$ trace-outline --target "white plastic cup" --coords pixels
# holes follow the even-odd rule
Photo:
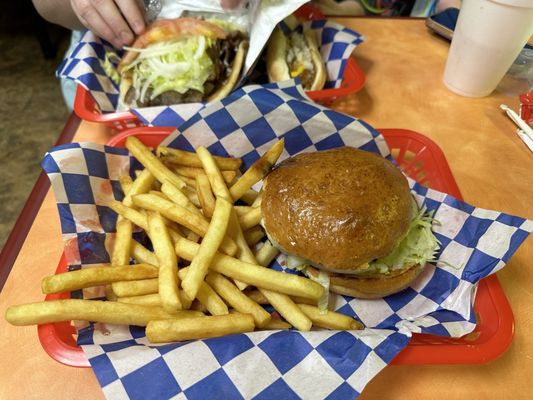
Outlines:
[[[452,91],[460,95],[471,97],[481,97],[488,96],[497,86],[533,33],[533,0],[464,0],[459,15],[448,56],[443,79],[445,85]]]

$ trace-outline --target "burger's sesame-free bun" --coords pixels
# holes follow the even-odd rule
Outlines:
[[[379,155],[349,147],[343,147],[338,149],[300,154],[279,164],[264,180],[262,205],[263,225],[269,237],[284,252],[307,260],[313,265],[329,272],[348,274],[357,272],[368,267],[367,262],[390,254],[407,233],[413,216],[412,199],[407,181],[398,168]]]

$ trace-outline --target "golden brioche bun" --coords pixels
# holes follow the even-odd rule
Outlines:
[[[389,255],[408,232],[413,215],[412,196],[406,179],[397,167],[379,155],[349,147],[299,154],[280,163],[264,180],[262,204],[263,225],[271,241],[285,253],[303,258],[311,265],[331,273],[331,291],[353,296],[367,298],[382,297],[403,289],[420,273],[421,265],[411,266],[387,275],[371,276],[353,276],[368,268],[368,262]]]

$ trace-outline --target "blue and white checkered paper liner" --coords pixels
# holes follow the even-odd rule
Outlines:
[[[57,76],[75,80],[91,93],[100,110],[105,113],[117,111],[119,93],[116,85],[105,72],[102,67],[106,52],[117,52],[111,46],[88,31],[82,37],[72,53],[65,58],[56,72]],[[320,50],[325,61],[328,75],[326,88],[335,88],[341,85],[346,63],[357,45],[363,40],[361,35],[342,26],[325,20],[319,20],[305,23],[315,31]],[[131,109],[145,124],[156,126],[179,126],[206,105],[203,103],[192,103],[172,106],[160,106]]]
[[[408,344],[412,332],[425,332],[445,336],[461,336],[475,329],[475,319],[472,307],[476,285],[479,280],[502,268],[533,228],[533,223],[522,218],[474,207],[445,194],[409,181],[418,205],[425,204],[442,224],[433,228],[442,244],[439,259],[458,267],[453,268],[442,262],[428,266],[412,286],[404,292],[378,300],[359,300],[337,295],[332,296],[332,308],[361,320],[368,329],[361,331],[263,331],[218,338],[155,346],[148,344],[142,328],[94,324],[79,331],[79,343],[84,349],[107,398],[188,398],[192,399],[215,398],[356,398],[370,380]],[[312,151],[347,145],[378,153],[391,159],[382,135],[362,121],[306,101],[301,87],[284,83],[242,88],[225,99],[203,109],[182,126],[182,134],[174,134],[165,141],[169,146],[188,149],[203,145],[215,154],[242,157],[247,167],[282,136],[286,142],[283,158],[306,151]],[[74,268],[107,261],[106,243],[113,234],[116,215],[104,206],[109,198],[122,198],[117,182],[120,175],[131,171],[131,160],[124,150],[87,143],[60,146],[48,152],[42,164],[52,182],[59,209],[68,263]],[[101,291],[83,291],[83,297],[102,296]],[[272,268],[280,269],[284,259],[280,256]]]

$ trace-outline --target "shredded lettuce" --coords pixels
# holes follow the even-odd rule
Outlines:
[[[369,263],[369,269],[365,270],[365,274],[376,272],[386,273],[392,271],[403,268],[404,265],[414,265],[419,264],[423,265],[429,261],[435,261],[435,255],[439,247],[439,242],[431,230],[432,224],[436,222],[431,213],[426,212],[426,207],[424,206],[419,211],[411,222],[407,235],[393,251],[389,255],[373,261]]]
[[[316,278],[310,274],[306,275],[324,287],[324,291],[322,295],[318,301],[317,305],[321,314],[327,314],[329,302],[329,295],[330,277],[328,273],[319,269],[319,273]]]
[[[107,52],[106,52],[104,60],[105,61],[101,64],[104,71],[110,78],[114,82],[117,84],[120,82],[120,77],[116,69],[115,65],[120,61],[118,57],[115,53]]]
[[[303,271],[306,269],[308,262],[303,258],[293,255],[287,255],[286,262],[286,268],[291,269],[293,269],[299,271]]]
[[[125,68],[123,72],[132,71],[132,85],[140,96],[140,100],[144,101],[148,88],[152,89],[150,100],[167,91],[175,91],[182,94],[191,89],[204,93],[204,84],[213,70],[213,64],[205,49],[213,44],[213,39],[202,36],[193,36],[181,39],[156,43],[144,49],[125,47],[126,50],[138,52],[138,58]]]

